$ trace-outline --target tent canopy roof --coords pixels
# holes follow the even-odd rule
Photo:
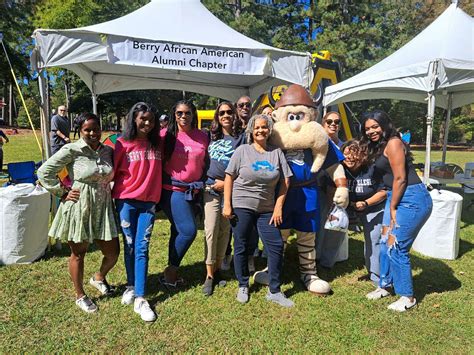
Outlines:
[[[36,29],[33,35],[36,40],[36,46],[31,62],[39,69],[56,66],[68,69],[76,73],[95,94],[118,91],[140,89],[170,89],[191,91],[233,100],[243,95],[254,97],[267,90],[270,86],[285,83],[297,83],[308,87],[312,79],[311,54],[277,49],[244,36],[219,20],[197,0],[153,0],[146,5],[129,14],[114,20],[90,26],[65,30],[52,30]],[[200,63],[206,62],[215,63],[215,68],[203,67]],[[181,48],[193,53],[182,53]]]
[[[451,4],[435,21],[413,39],[393,54],[366,70],[351,78],[333,86],[327,88],[323,102],[325,106],[343,102],[384,98],[399,99],[420,102],[424,102],[429,92],[436,94],[436,106],[447,108],[448,93],[453,93],[453,108],[459,107],[474,102],[474,19],[458,8],[456,4]]]

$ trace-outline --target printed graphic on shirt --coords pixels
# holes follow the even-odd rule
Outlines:
[[[272,172],[275,170],[275,166],[273,166],[270,162],[265,160],[266,161],[257,161],[254,163],[252,165],[253,170],[257,172],[258,171],[262,171],[263,173],[268,172]]]
[[[226,140],[222,139],[211,143],[208,150],[209,150],[210,159],[218,161],[223,162],[226,167],[229,161],[231,157],[235,150],[233,147],[233,142],[230,140]]]
[[[362,193],[364,192],[364,187],[372,187],[373,183],[372,179],[368,178],[366,178],[362,179],[348,180],[348,186],[349,192]]]
[[[146,150],[148,151],[142,150],[135,150],[127,153],[126,154],[128,162],[142,161],[145,160],[161,160],[161,152],[158,150]]]

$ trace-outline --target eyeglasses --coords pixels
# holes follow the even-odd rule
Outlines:
[[[176,111],[176,116],[180,117],[184,115],[185,116],[190,117],[192,115],[191,111]]]
[[[326,119],[325,123],[329,126],[333,124],[335,125],[339,125],[341,121],[338,119],[333,120],[331,119]]]
[[[218,114],[221,117],[227,114],[227,115],[232,116],[233,112],[232,110],[221,110],[223,111],[219,111]]]
[[[251,103],[249,102],[241,102],[243,103],[239,103],[237,104],[238,108],[243,109],[241,108],[247,107],[245,108],[249,108],[251,107]]]

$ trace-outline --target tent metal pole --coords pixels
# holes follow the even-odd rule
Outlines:
[[[445,123],[444,134],[443,146],[442,155],[442,163],[444,164],[446,160],[447,147],[449,131],[450,119],[451,119],[452,103],[452,93],[449,93],[448,96],[447,115]]]
[[[435,106],[435,97],[431,91],[428,95],[428,107],[426,120],[427,122],[426,150],[425,160],[424,173],[423,181],[425,185],[429,185],[430,167],[431,142],[432,140],[432,127],[434,118]]]
[[[94,93],[92,93],[92,104],[93,112],[96,116],[97,114],[97,95]]]
[[[42,140],[43,146],[43,150],[44,154],[43,159],[46,160],[51,156],[50,141],[49,130],[50,132],[50,123],[47,106],[48,106],[47,87],[46,89],[47,84],[45,79],[43,76],[43,72],[39,72],[38,79],[39,91],[41,100],[40,113],[40,123]]]

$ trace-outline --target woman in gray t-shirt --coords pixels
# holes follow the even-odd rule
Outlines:
[[[237,295],[237,301],[244,303],[248,302],[249,279],[248,260],[248,255],[252,253],[250,247],[254,244],[249,239],[253,234],[252,229],[256,227],[267,251],[268,259],[268,270],[270,278],[269,289],[266,299],[285,307],[291,307],[295,304],[280,291],[283,256],[283,241],[278,227],[282,222],[282,209],[292,174],[281,149],[268,145],[267,142],[272,132],[273,122],[267,115],[256,115],[249,120],[246,131],[248,143],[238,147],[233,155],[225,172],[223,216],[230,219],[234,236],[234,263],[235,273],[239,283],[239,289]]]

